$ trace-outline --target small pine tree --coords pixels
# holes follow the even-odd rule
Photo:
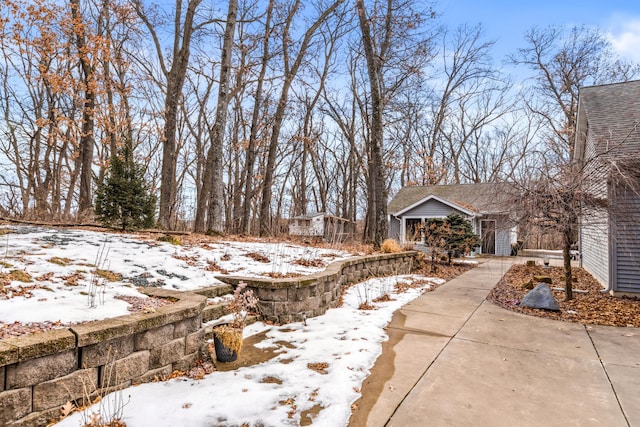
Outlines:
[[[452,212],[445,220],[449,225],[450,234],[447,237],[447,242],[448,262],[451,263],[451,258],[455,255],[468,253],[475,247],[481,245],[481,240],[479,236],[474,233],[470,222],[460,215]]]
[[[453,256],[470,252],[475,247],[481,245],[481,240],[479,236],[474,234],[471,223],[459,214],[452,213],[445,218],[429,218],[424,222],[425,244],[429,249],[431,256],[431,272],[436,272],[436,264],[437,258],[441,255],[446,255],[448,263],[450,264]]]
[[[134,162],[130,148],[126,146],[115,155],[112,155],[111,162],[105,178],[98,185],[95,201],[95,211],[97,219],[103,224],[110,227],[119,227],[122,231],[143,228],[151,228],[154,224],[156,201],[156,196],[151,194],[144,179],[144,171],[142,166]]]

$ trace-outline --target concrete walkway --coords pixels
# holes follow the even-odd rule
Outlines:
[[[640,426],[640,329],[581,325],[528,316],[510,312],[485,301],[485,297],[515,260],[511,258],[490,260],[410,303],[397,312],[387,329],[389,339],[362,390],[363,397],[357,402],[349,426],[368,426]]]

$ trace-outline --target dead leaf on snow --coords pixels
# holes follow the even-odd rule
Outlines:
[[[307,366],[308,368],[317,372],[324,375],[328,374],[327,370],[326,370],[329,366],[329,364],[325,362],[321,362],[317,363],[308,363]]]
[[[60,413],[63,418],[68,416],[75,409],[75,405],[72,402],[68,401],[60,408]]]

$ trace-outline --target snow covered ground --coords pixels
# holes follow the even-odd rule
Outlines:
[[[267,362],[226,372],[216,371],[199,380],[183,378],[131,387],[112,394],[84,412],[75,413],[60,422],[58,426],[79,426],[97,412],[107,419],[119,408],[128,427],[159,426],[289,426],[308,425],[310,416],[314,426],[339,426],[348,424],[352,404],[360,397],[360,389],[387,338],[384,329],[397,309],[417,297],[432,284],[441,283],[441,279],[409,275],[372,279],[352,286],[345,294],[343,306],[301,323],[273,326],[257,323],[245,329],[245,336],[265,332],[266,336],[259,346],[276,349],[278,354]],[[48,321],[77,322],[120,315],[127,312],[127,303],[114,298],[118,295],[140,295],[135,286],[158,286],[179,290],[190,290],[218,283],[214,277],[224,270],[229,274],[251,276],[298,273],[305,274],[320,270],[329,262],[354,256],[346,252],[276,243],[246,242],[226,242],[178,246],[134,236],[77,230],[49,229],[30,227],[5,227],[10,233],[0,235],[0,322],[34,322]],[[99,281],[104,292],[96,297],[91,309],[88,303],[91,282]],[[372,303],[373,310],[361,310],[358,306],[386,293],[391,297],[390,301]],[[120,275],[116,280],[103,279],[94,273],[96,267]]]
[[[150,239],[145,240],[133,235],[104,233],[82,230],[57,229],[21,226],[17,227],[0,227],[0,249],[0,272],[9,277],[9,282],[0,287],[0,322],[55,322],[68,323],[102,319],[127,314],[128,303],[114,297],[119,296],[145,296],[137,290],[137,286],[153,286],[183,291],[206,287],[221,283],[214,277],[223,274],[257,277],[266,274],[306,274],[323,270],[328,263],[354,256],[348,252],[282,243],[250,242],[228,242],[208,243],[202,246],[177,245]],[[95,274],[96,267],[118,276],[104,277]],[[307,266],[316,262],[318,266]],[[11,280],[16,278],[29,281]]]

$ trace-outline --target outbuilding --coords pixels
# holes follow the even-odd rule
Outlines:
[[[305,236],[329,242],[340,242],[345,240],[353,231],[353,222],[347,219],[321,212],[296,216],[290,219],[289,228],[289,234],[293,236]]]

